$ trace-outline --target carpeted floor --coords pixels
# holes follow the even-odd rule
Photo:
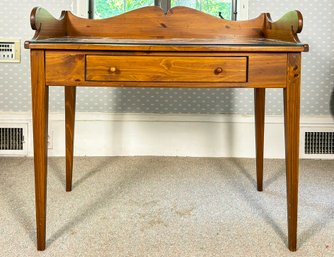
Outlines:
[[[255,160],[249,159],[195,158],[161,157],[112,157],[90,158],[75,158],[74,171],[73,190],[70,194],[65,192],[64,158],[49,158],[47,228],[47,249],[43,252],[36,252],[35,225],[33,160],[29,158],[0,158],[0,257],[60,256],[65,257],[92,256],[165,256],[172,257],[219,256],[223,257],[238,256],[287,256],[302,257],[334,256],[334,161],[322,161],[302,160],[300,166],[298,251],[294,253],[289,252],[286,246],[287,240],[285,169],[283,160],[265,160],[265,168],[264,193],[257,192],[255,186]]]

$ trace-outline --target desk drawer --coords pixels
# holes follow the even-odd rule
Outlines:
[[[166,57],[162,56],[118,56],[86,55],[86,80],[91,81],[139,81],[182,82],[247,82],[247,57],[184,57],[170,56]]]

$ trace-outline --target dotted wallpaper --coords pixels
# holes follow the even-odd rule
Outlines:
[[[253,89],[180,89],[142,88],[138,89],[130,88],[79,88],[77,95],[77,111],[84,112],[141,113],[180,113],[211,114],[226,113],[253,114]],[[334,0],[315,1],[311,0],[249,0],[250,18],[254,18],[263,12],[271,12],[273,20],[280,18],[285,12],[296,9],[300,10],[304,17],[304,28],[300,38],[304,42],[310,44],[310,52],[303,54],[302,92],[301,109],[303,115],[329,115],[331,99],[333,105],[334,71],[334,19],[333,10]],[[49,10],[55,17],[59,17],[61,9],[72,9],[72,0],[1,0],[0,19],[3,26],[0,27],[0,38],[18,38],[22,40],[22,50],[21,63],[17,64],[0,63],[0,112],[26,112],[31,110],[29,51],[23,48],[23,42],[33,36],[33,32],[30,27],[29,17],[31,9],[35,6],[41,6]],[[267,100],[266,113],[271,114],[282,114],[283,110],[282,93],[280,89],[269,89],[267,93]],[[63,88],[53,87],[50,90],[50,111],[54,112],[63,111]]]
[[[320,1],[308,0],[249,0],[249,9],[250,17],[255,17],[262,12],[270,12],[273,20],[277,20],[285,13],[291,10],[299,10],[303,15],[304,24],[303,29],[299,37],[301,41],[310,44],[310,52],[303,54],[302,59],[303,66],[302,71],[301,113],[304,115],[327,115],[332,114],[334,117],[334,25],[334,0],[324,0]],[[281,92],[276,92],[268,95],[268,107],[275,101],[274,98],[282,100],[282,96]],[[273,109],[269,111],[275,115],[280,113]],[[282,106],[282,102],[276,102],[278,106]]]
[[[29,51],[23,48],[24,41],[33,37],[33,32],[30,26],[30,14],[33,7],[40,6],[49,10],[55,17],[59,17],[62,9],[71,9],[72,3],[68,0],[54,0],[50,1],[44,0],[1,0],[0,7],[0,21],[2,25],[0,28],[0,38],[6,38],[21,39],[21,63],[0,63],[0,112],[24,112],[31,111],[31,100],[30,77],[30,58]],[[57,96],[59,98],[53,102],[51,109],[55,111],[60,110],[59,106],[62,99]]]

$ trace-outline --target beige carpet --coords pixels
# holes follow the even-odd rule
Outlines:
[[[107,158],[75,158],[74,187],[72,193],[65,193],[64,158],[53,158],[49,159],[47,234],[47,249],[43,252],[36,252],[33,162],[32,158],[0,158],[0,257],[62,256],[68,257],[87,256],[183,256],[276,256],[312,256],[334,256],[334,161],[301,161],[300,172],[298,251],[294,253],[289,252],[286,246],[287,240],[285,173],[284,160],[265,160],[265,169],[264,192],[260,193],[255,190],[255,161],[250,159],[193,158],[161,157],[111,157]]]

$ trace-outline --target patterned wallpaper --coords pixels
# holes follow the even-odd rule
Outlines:
[[[334,0],[328,0],[317,1],[311,0],[249,0],[250,17],[254,17],[261,12],[270,12],[273,20],[277,20],[282,15],[290,10],[299,10],[303,13],[304,23],[303,31],[300,36],[300,41],[310,44],[310,52],[304,53],[302,61],[303,65],[302,74],[302,90],[301,111],[303,115],[327,115],[331,113],[334,117],[334,26]],[[269,96],[268,107],[275,98],[282,99],[280,92],[275,92]],[[279,106],[283,105],[280,101]],[[273,114],[277,113],[274,109]]]
[[[253,90],[235,89],[159,89],[147,88],[143,89],[125,88],[116,89],[108,88],[79,88],[77,98],[77,110],[91,112],[157,113],[228,113],[253,114]],[[330,0],[315,1],[311,0],[249,0],[250,18],[255,18],[260,12],[270,12],[274,21],[289,10],[299,9],[304,14],[304,29],[301,36],[301,40],[310,44],[310,52],[303,55],[302,98],[302,115],[326,115],[330,113],[331,96],[334,86],[334,31],[333,27],[334,21],[333,9],[334,1]],[[31,9],[35,6],[41,6],[46,8],[58,18],[62,9],[72,9],[72,1],[68,0],[1,0],[0,17],[1,24],[0,31],[0,37],[19,38],[23,41],[32,37],[33,32],[30,28],[29,17]],[[10,64],[0,63],[0,112],[25,112],[31,110],[30,90],[29,51],[22,48],[22,58],[20,64]],[[281,89],[272,89],[267,91],[267,114],[282,114],[283,109]],[[63,88],[50,88],[50,111],[63,111]],[[334,101],[334,95],[332,95],[332,106]]]
[[[38,6],[47,8],[55,17],[59,17],[62,9],[71,9],[71,1],[67,0],[1,0],[0,7],[0,22],[3,26],[0,26],[0,38],[12,38],[21,40],[21,63],[0,63],[0,112],[26,112],[31,110],[30,74],[30,60],[29,51],[23,48],[23,44],[26,39],[30,39],[34,34],[30,26],[30,13],[33,7]],[[56,111],[64,109],[59,107],[62,100],[58,92],[57,96],[52,95],[53,102],[52,105],[52,110]]]

